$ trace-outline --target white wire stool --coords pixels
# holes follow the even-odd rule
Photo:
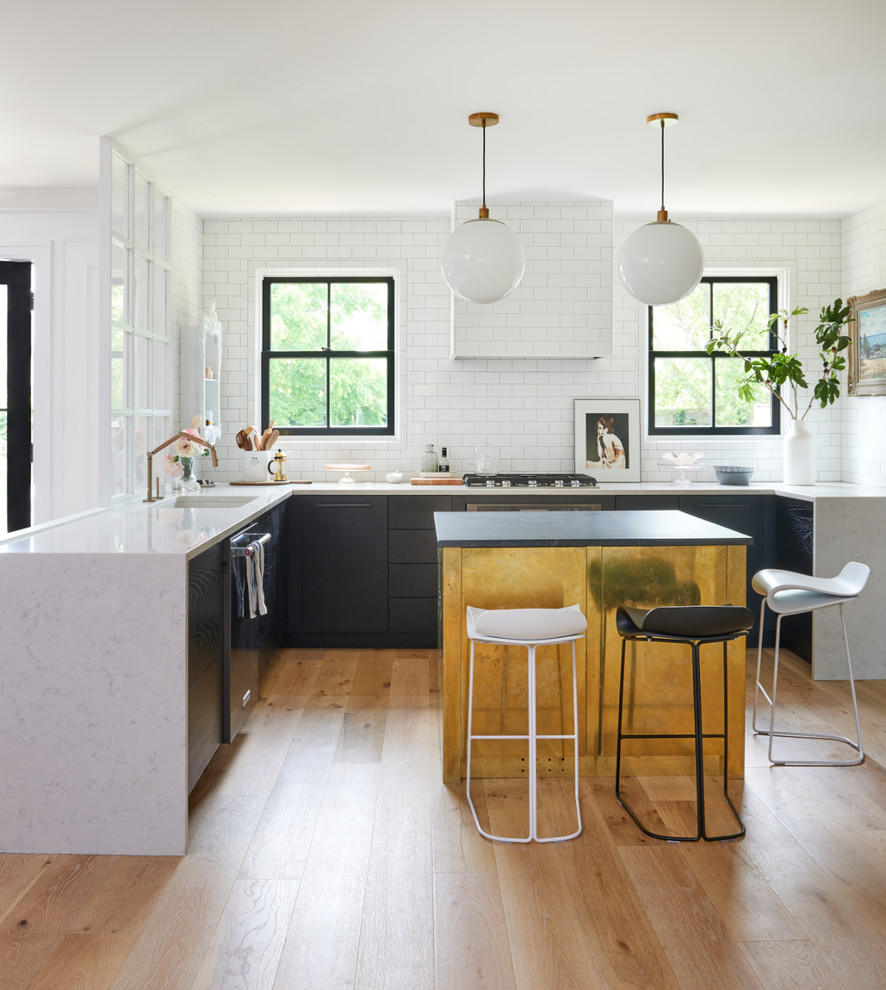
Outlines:
[[[858,708],[843,605],[857,598],[866,585],[870,572],[868,565],[854,561],[847,564],[835,578],[818,578],[787,570],[767,569],[757,572],[752,579],[752,587],[764,597],[761,606],[753,718],[754,734],[769,736],[768,759],[775,766],[853,766],[863,763],[864,757]],[[843,736],[775,728],[781,621],[783,616],[800,614],[834,606],[839,607],[856,729],[856,742]],[[799,760],[777,759],[773,751],[775,737],[827,740],[845,744],[857,751],[858,756],[848,760]],[[767,606],[777,615],[771,697],[760,681],[764,613]],[[770,706],[768,729],[758,726],[759,700],[761,693]]]
[[[579,605],[558,609],[511,609],[487,610],[467,606],[467,634],[471,644],[469,674],[467,736],[466,785],[467,798],[477,829],[484,837],[495,841],[515,843],[565,841],[576,837],[583,831],[579,800],[578,723],[576,656],[575,642],[587,634],[587,621]],[[471,795],[471,769],[472,743],[476,740],[527,740],[529,749],[528,764],[529,788],[529,834],[524,837],[511,837],[492,834],[482,829]],[[528,729],[526,734],[512,735],[474,735],[473,727],[474,646],[477,641],[485,643],[528,647]],[[541,740],[572,740],[574,760],[574,796],[578,827],[571,834],[540,837],[538,833],[537,782],[537,741]],[[537,735],[536,690],[536,647],[567,642],[572,644],[572,734]]]

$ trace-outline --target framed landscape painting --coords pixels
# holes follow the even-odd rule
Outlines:
[[[640,481],[640,404],[639,400],[611,399],[576,399],[575,404],[575,472],[594,476],[598,483],[620,483]]]
[[[849,354],[848,394],[860,396],[886,394],[886,289],[874,291],[862,296],[852,297],[848,300],[852,321],[849,325],[848,332],[852,339]]]

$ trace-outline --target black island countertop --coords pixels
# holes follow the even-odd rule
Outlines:
[[[436,512],[434,516],[438,547],[529,547],[750,545],[754,542],[751,537],[680,511],[673,510],[587,511],[531,511],[473,512]]]

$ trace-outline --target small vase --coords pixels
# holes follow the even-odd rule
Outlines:
[[[180,462],[182,466],[182,474],[180,480],[180,486],[182,491],[189,492],[195,492],[198,486],[194,472],[194,459],[189,457],[180,457]]]
[[[785,485],[804,486],[815,485],[815,438],[805,422],[792,420],[783,442],[783,477]]]

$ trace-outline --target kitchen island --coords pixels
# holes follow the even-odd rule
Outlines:
[[[589,622],[586,640],[577,642],[580,772],[586,775],[614,775],[620,641],[614,622],[616,605],[744,604],[747,536],[678,511],[574,512],[435,513],[441,571],[443,672],[443,778],[453,784],[464,777],[467,683],[470,646],[466,633],[465,608],[559,608],[579,603]],[[634,709],[632,732],[683,731],[692,724],[688,648],[669,644],[629,644],[629,657],[644,652],[641,672],[631,664],[625,691],[642,685],[642,701]],[[526,649],[477,643],[474,691],[474,730],[481,734],[526,732]],[[571,651],[568,644],[538,649],[539,733],[555,734],[569,730]],[[739,639],[727,646],[729,777],[743,777],[744,749],[745,642]],[[477,743],[471,773],[484,777],[518,776],[526,772],[523,743]],[[722,731],[722,685],[719,645],[702,652],[705,731]],[[672,741],[667,754],[645,761],[646,773],[683,773],[688,765],[691,743]],[[570,770],[568,744],[551,741],[539,744],[539,769],[545,773],[566,775]],[[714,743],[708,743],[706,762],[714,772],[722,772]]]

